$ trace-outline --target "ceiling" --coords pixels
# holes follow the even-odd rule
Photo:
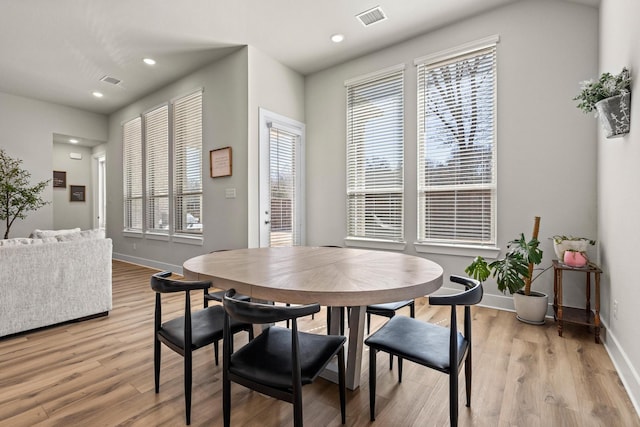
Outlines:
[[[306,75],[496,7],[519,0],[197,0],[160,1],[156,0],[19,0],[0,0],[0,92],[38,99],[103,114],[109,114],[180,77],[205,65],[244,45],[251,45],[291,68]],[[354,16],[379,5],[389,19],[365,28]],[[330,41],[330,35],[343,33],[346,39],[338,45]],[[120,84],[114,85],[100,81],[105,75],[121,80]],[[152,57],[158,63],[152,67],[141,62],[144,57]],[[600,0],[566,0],[597,6]],[[98,99],[92,96],[92,91],[101,91],[105,97]]]

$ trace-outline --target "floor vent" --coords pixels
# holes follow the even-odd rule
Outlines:
[[[376,23],[387,19],[387,17],[383,11],[379,6],[373,8],[356,15],[356,18],[366,27]]]

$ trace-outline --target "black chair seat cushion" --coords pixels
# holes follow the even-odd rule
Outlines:
[[[414,301],[412,300],[405,300],[405,301],[368,305],[366,311],[371,314],[383,315],[391,314],[395,314],[395,311],[399,310],[399,309],[409,305]]]
[[[223,306],[218,306],[210,307],[198,311],[192,312],[192,349],[194,350],[210,344],[223,338],[224,311]],[[167,340],[184,348],[184,316],[162,323],[159,335]],[[250,325],[232,320],[231,326],[232,334],[247,329]]]
[[[391,319],[377,331],[365,340],[365,344],[375,349],[395,355],[407,360],[447,373],[449,372],[449,345],[450,329],[448,328],[403,316],[396,316]],[[458,332],[458,348],[459,362],[463,359],[469,342]]]
[[[250,342],[231,355],[229,367],[229,372],[234,374],[268,386],[287,390],[292,387],[292,376],[291,341],[292,333],[290,329],[273,326],[264,331]],[[301,369],[301,381],[303,385],[311,383],[325,367],[330,358],[336,355],[347,338],[342,336],[330,335],[320,335],[302,332],[298,332],[300,353],[299,354]]]

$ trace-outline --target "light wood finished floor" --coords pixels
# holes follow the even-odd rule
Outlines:
[[[160,394],[154,394],[152,342],[154,295],[149,286],[150,269],[113,261],[113,310],[108,317],[61,326],[0,340],[0,426],[184,426],[184,409],[182,359],[164,346]],[[460,405],[460,426],[640,426],[640,421],[603,346],[594,343],[592,335],[582,328],[566,327],[563,339],[557,335],[554,323],[550,320],[542,327],[526,325],[517,321],[512,313],[474,307],[474,376],[471,409]],[[347,426],[448,426],[448,385],[447,376],[406,362],[402,385],[397,383],[396,370],[389,372],[387,356],[378,357],[378,409],[375,423],[369,423],[368,386],[368,356],[364,354],[361,389],[347,392]],[[212,348],[205,348],[194,353],[194,374],[192,420],[194,426],[221,426],[221,368],[214,365]],[[232,388],[232,426],[292,426],[292,406],[247,390],[234,384]],[[320,378],[313,384],[304,388],[304,418],[306,426],[340,426],[337,386]],[[416,317],[446,325],[450,316],[445,308],[429,306],[426,299],[418,299]],[[325,333],[325,316],[323,312],[301,322],[301,329]],[[170,296],[166,301],[164,314],[170,316],[183,310],[183,300]],[[246,334],[238,334],[236,346],[246,342]],[[192,303],[201,305],[202,295],[195,295]],[[375,317],[374,329],[384,322],[383,318]],[[460,401],[464,402],[463,386]]]

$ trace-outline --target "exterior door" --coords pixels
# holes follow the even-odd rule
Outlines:
[[[261,109],[260,148],[260,247],[290,246],[303,245],[305,241],[303,220],[304,216],[304,124],[274,113]]]

